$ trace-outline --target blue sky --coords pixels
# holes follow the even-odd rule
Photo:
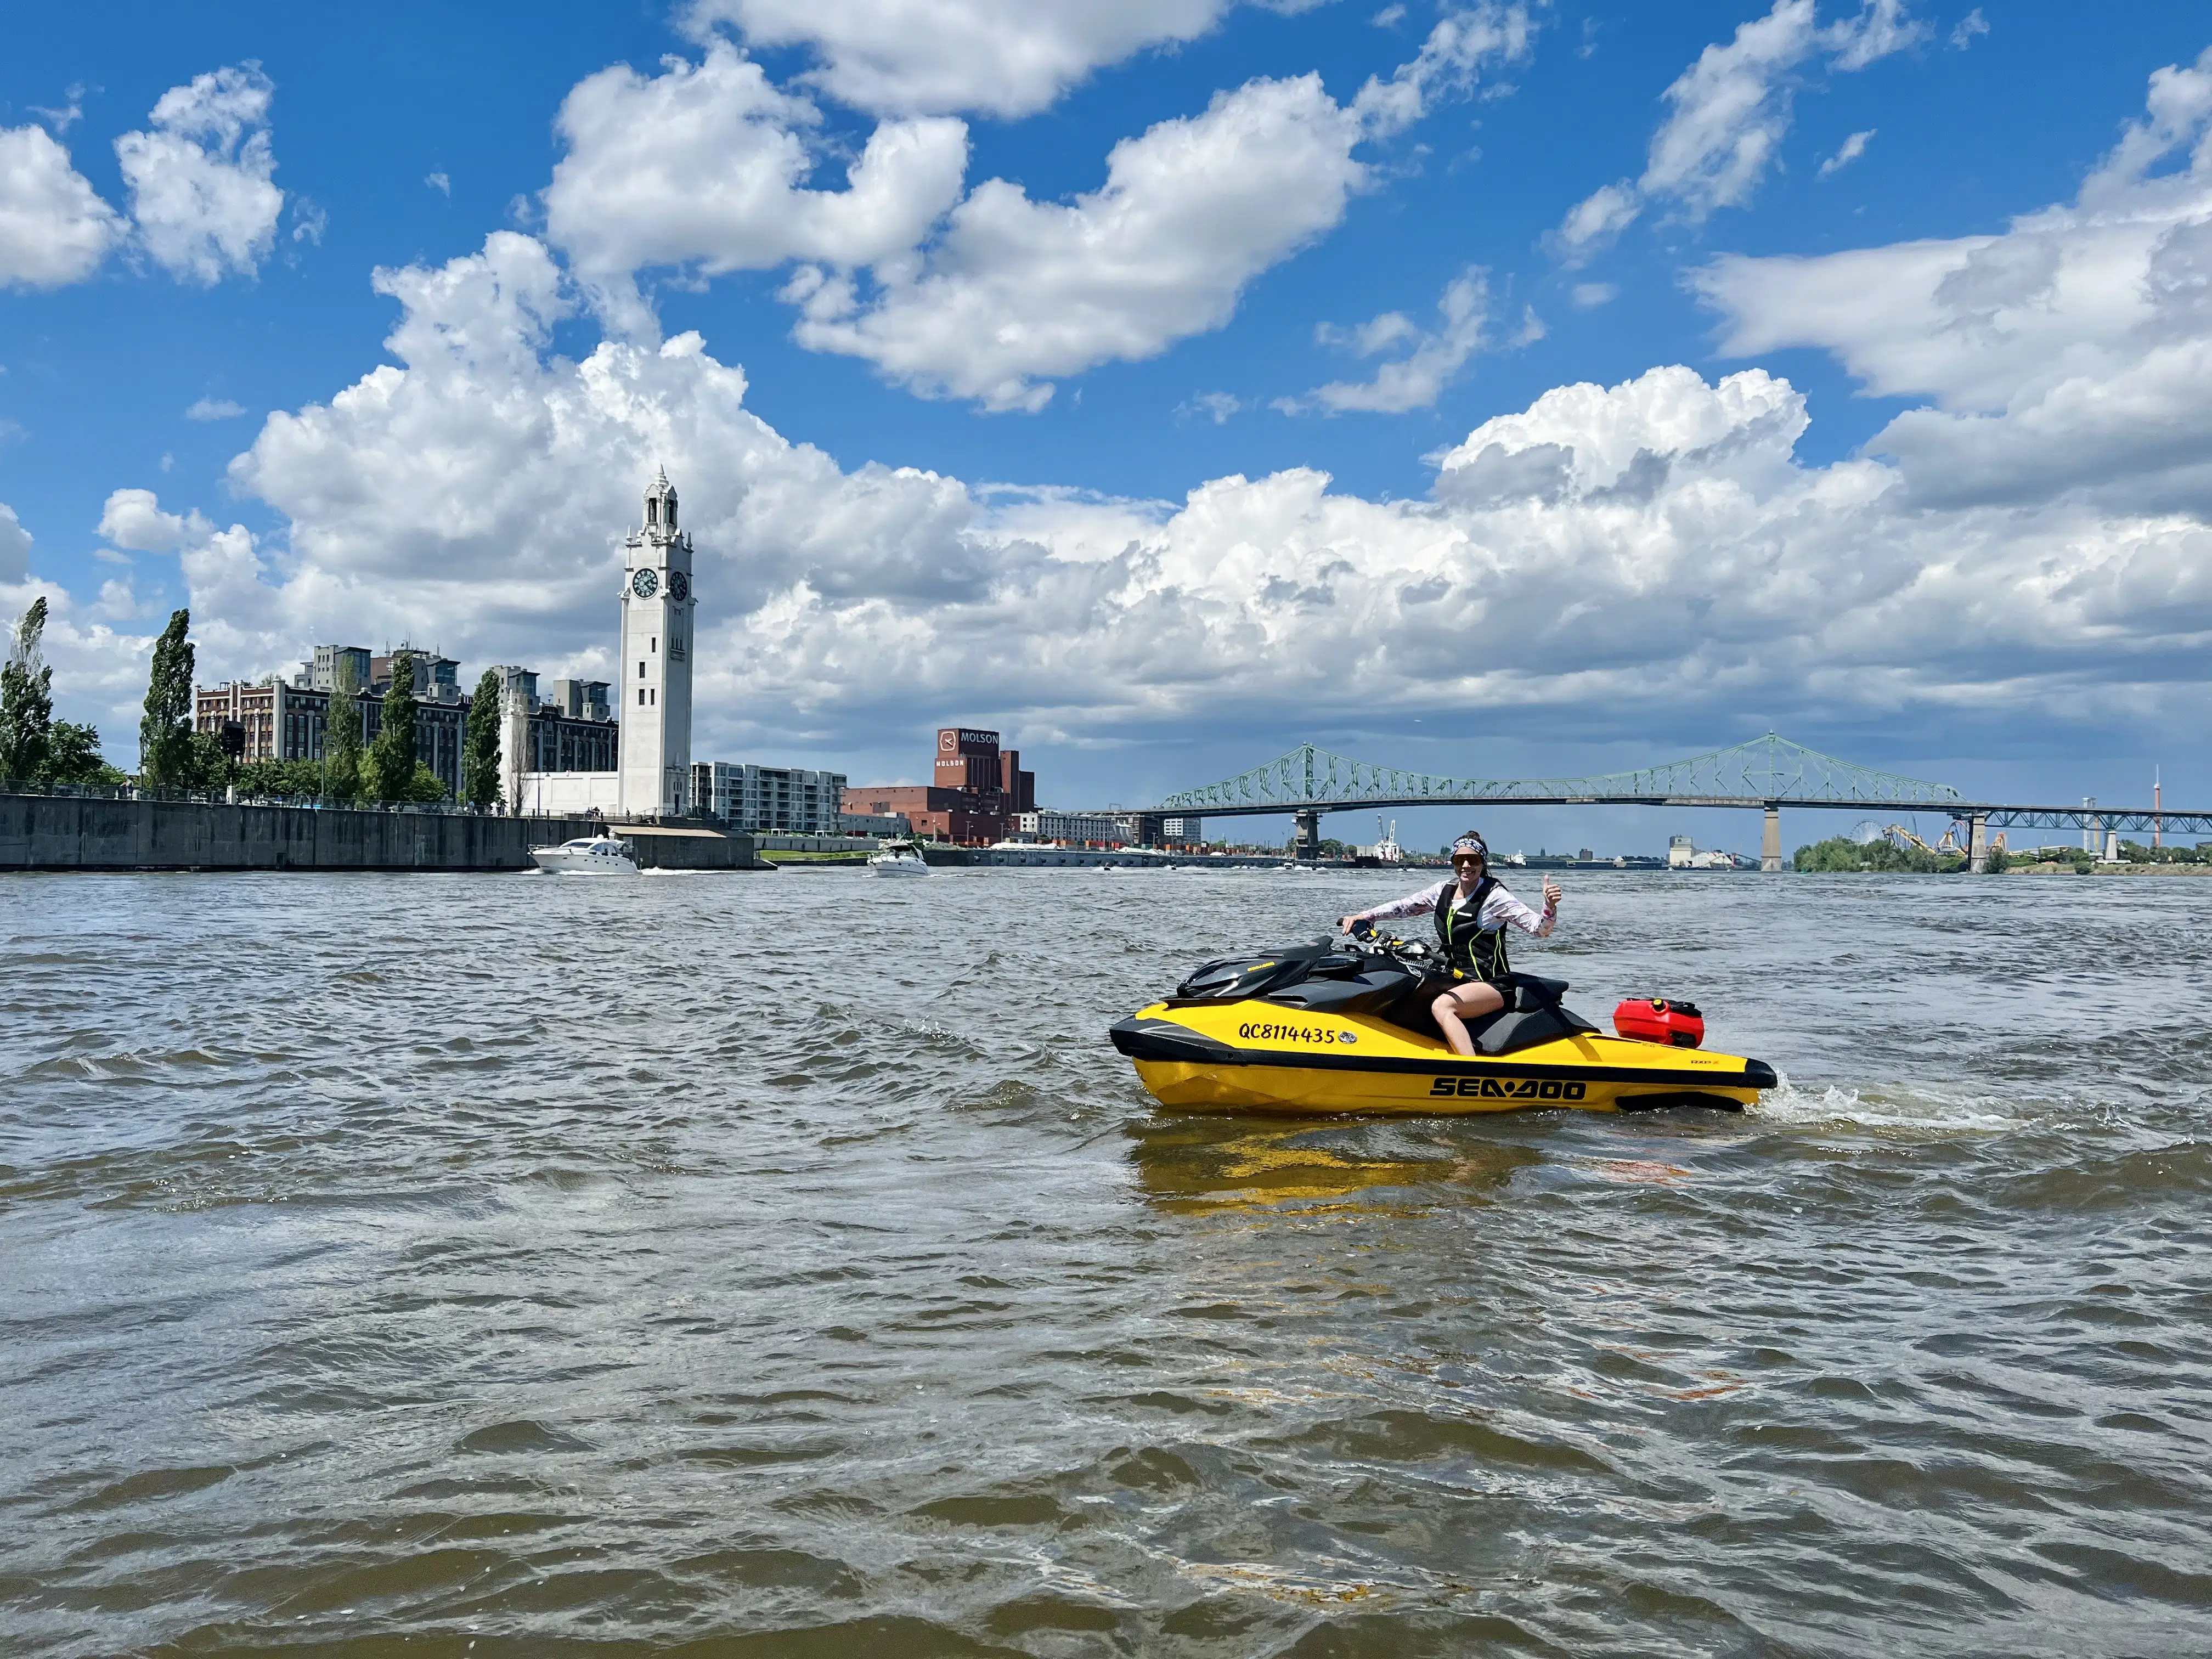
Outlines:
[[[696,7],[88,8],[12,18],[0,78],[0,612],[49,592],[59,696],[129,764],[147,640],[189,599],[206,679],[287,668],[322,637],[433,641],[462,659],[587,673],[611,646],[611,546],[656,460],[684,489],[703,558],[701,756],[823,764],[867,777],[918,776],[939,720],[1000,726],[1064,805],[1132,799],[1237,770],[1307,738],[1365,757],[1465,774],[1605,769],[1781,729],[1824,748],[1999,793],[2128,797],[2155,762],[2177,794],[2212,797],[2201,716],[2207,628],[2203,307],[2212,24],[2184,5],[2074,9],[1837,3],[1648,7],[966,0],[713,0]],[[1662,830],[1528,815],[1527,839],[1617,842]],[[846,172],[889,157],[872,191]]]

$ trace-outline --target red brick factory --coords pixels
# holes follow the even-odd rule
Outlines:
[[[846,788],[842,811],[855,814],[904,814],[917,835],[953,844],[987,845],[1006,838],[1017,826],[1017,815],[1036,812],[1034,772],[1020,769],[1018,750],[1000,749],[999,732],[951,726],[938,731],[933,781],[930,786],[887,785]]]

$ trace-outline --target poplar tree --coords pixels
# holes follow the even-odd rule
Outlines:
[[[466,726],[462,780],[462,796],[466,804],[482,811],[502,805],[501,734],[503,687],[496,670],[488,669],[482,675],[473,695]]]
[[[412,799],[416,765],[416,708],[413,655],[404,648],[390,656],[390,684],[383,697],[380,729],[368,754],[363,781],[368,793],[380,802],[397,803]]]
[[[40,596],[19,621],[4,667],[0,667],[0,781],[45,781],[49,771],[53,742],[50,669],[41,662],[40,641],[48,609],[46,598]]]
[[[177,609],[155,646],[141,730],[141,777],[145,783],[162,787],[189,788],[202,781],[202,745],[196,744],[192,723],[192,708],[195,651],[188,638],[189,610]]]
[[[343,676],[333,685],[325,717],[322,769],[322,791],[326,799],[341,804],[355,801],[362,792],[362,716],[359,701],[349,679]]]

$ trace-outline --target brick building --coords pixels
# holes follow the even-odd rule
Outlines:
[[[330,693],[289,685],[273,678],[257,684],[238,682],[211,688],[194,688],[194,730],[220,738],[227,725],[242,728],[242,759],[248,762],[320,757]]]
[[[318,646],[289,685],[273,677],[258,684],[235,683],[194,690],[194,730],[220,738],[228,725],[241,728],[243,761],[321,761],[331,693],[341,682],[356,690],[364,749],[381,731],[384,697],[392,686],[391,659],[355,647]],[[528,770],[546,772],[613,772],[617,763],[619,725],[613,720],[605,683],[556,681],[553,687],[562,702],[544,702],[536,696],[536,675],[522,674],[526,687]],[[459,690],[457,662],[428,653],[415,659],[416,757],[458,798],[471,697]]]
[[[856,815],[903,815],[917,834],[953,844],[986,845],[1006,838],[1018,814],[1035,811],[1035,774],[1020,769],[1018,750],[1000,749],[999,732],[957,727],[938,731],[933,783],[928,786],[877,785],[844,789],[842,811]]]
[[[234,683],[212,688],[195,688],[194,730],[221,738],[226,726],[234,723],[243,728],[242,761],[319,761],[323,758],[331,692],[286,685],[273,679],[258,684]],[[469,700],[456,692],[447,700],[419,699],[416,709],[416,753],[452,793],[458,795]],[[363,748],[373,743],[382,727],[382,694],[362,693],[356,699]]]

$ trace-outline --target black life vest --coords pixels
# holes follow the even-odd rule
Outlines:
[[[1463,904],[1457,904],[1457,882],[1448,884],[1433,913],[1436,929],[1447,966],[1456,976],[1503,984],[1510,975],[1504,928],[1480,929],[1477,923],[1483,904],[1499,883],[1486,874]]]

